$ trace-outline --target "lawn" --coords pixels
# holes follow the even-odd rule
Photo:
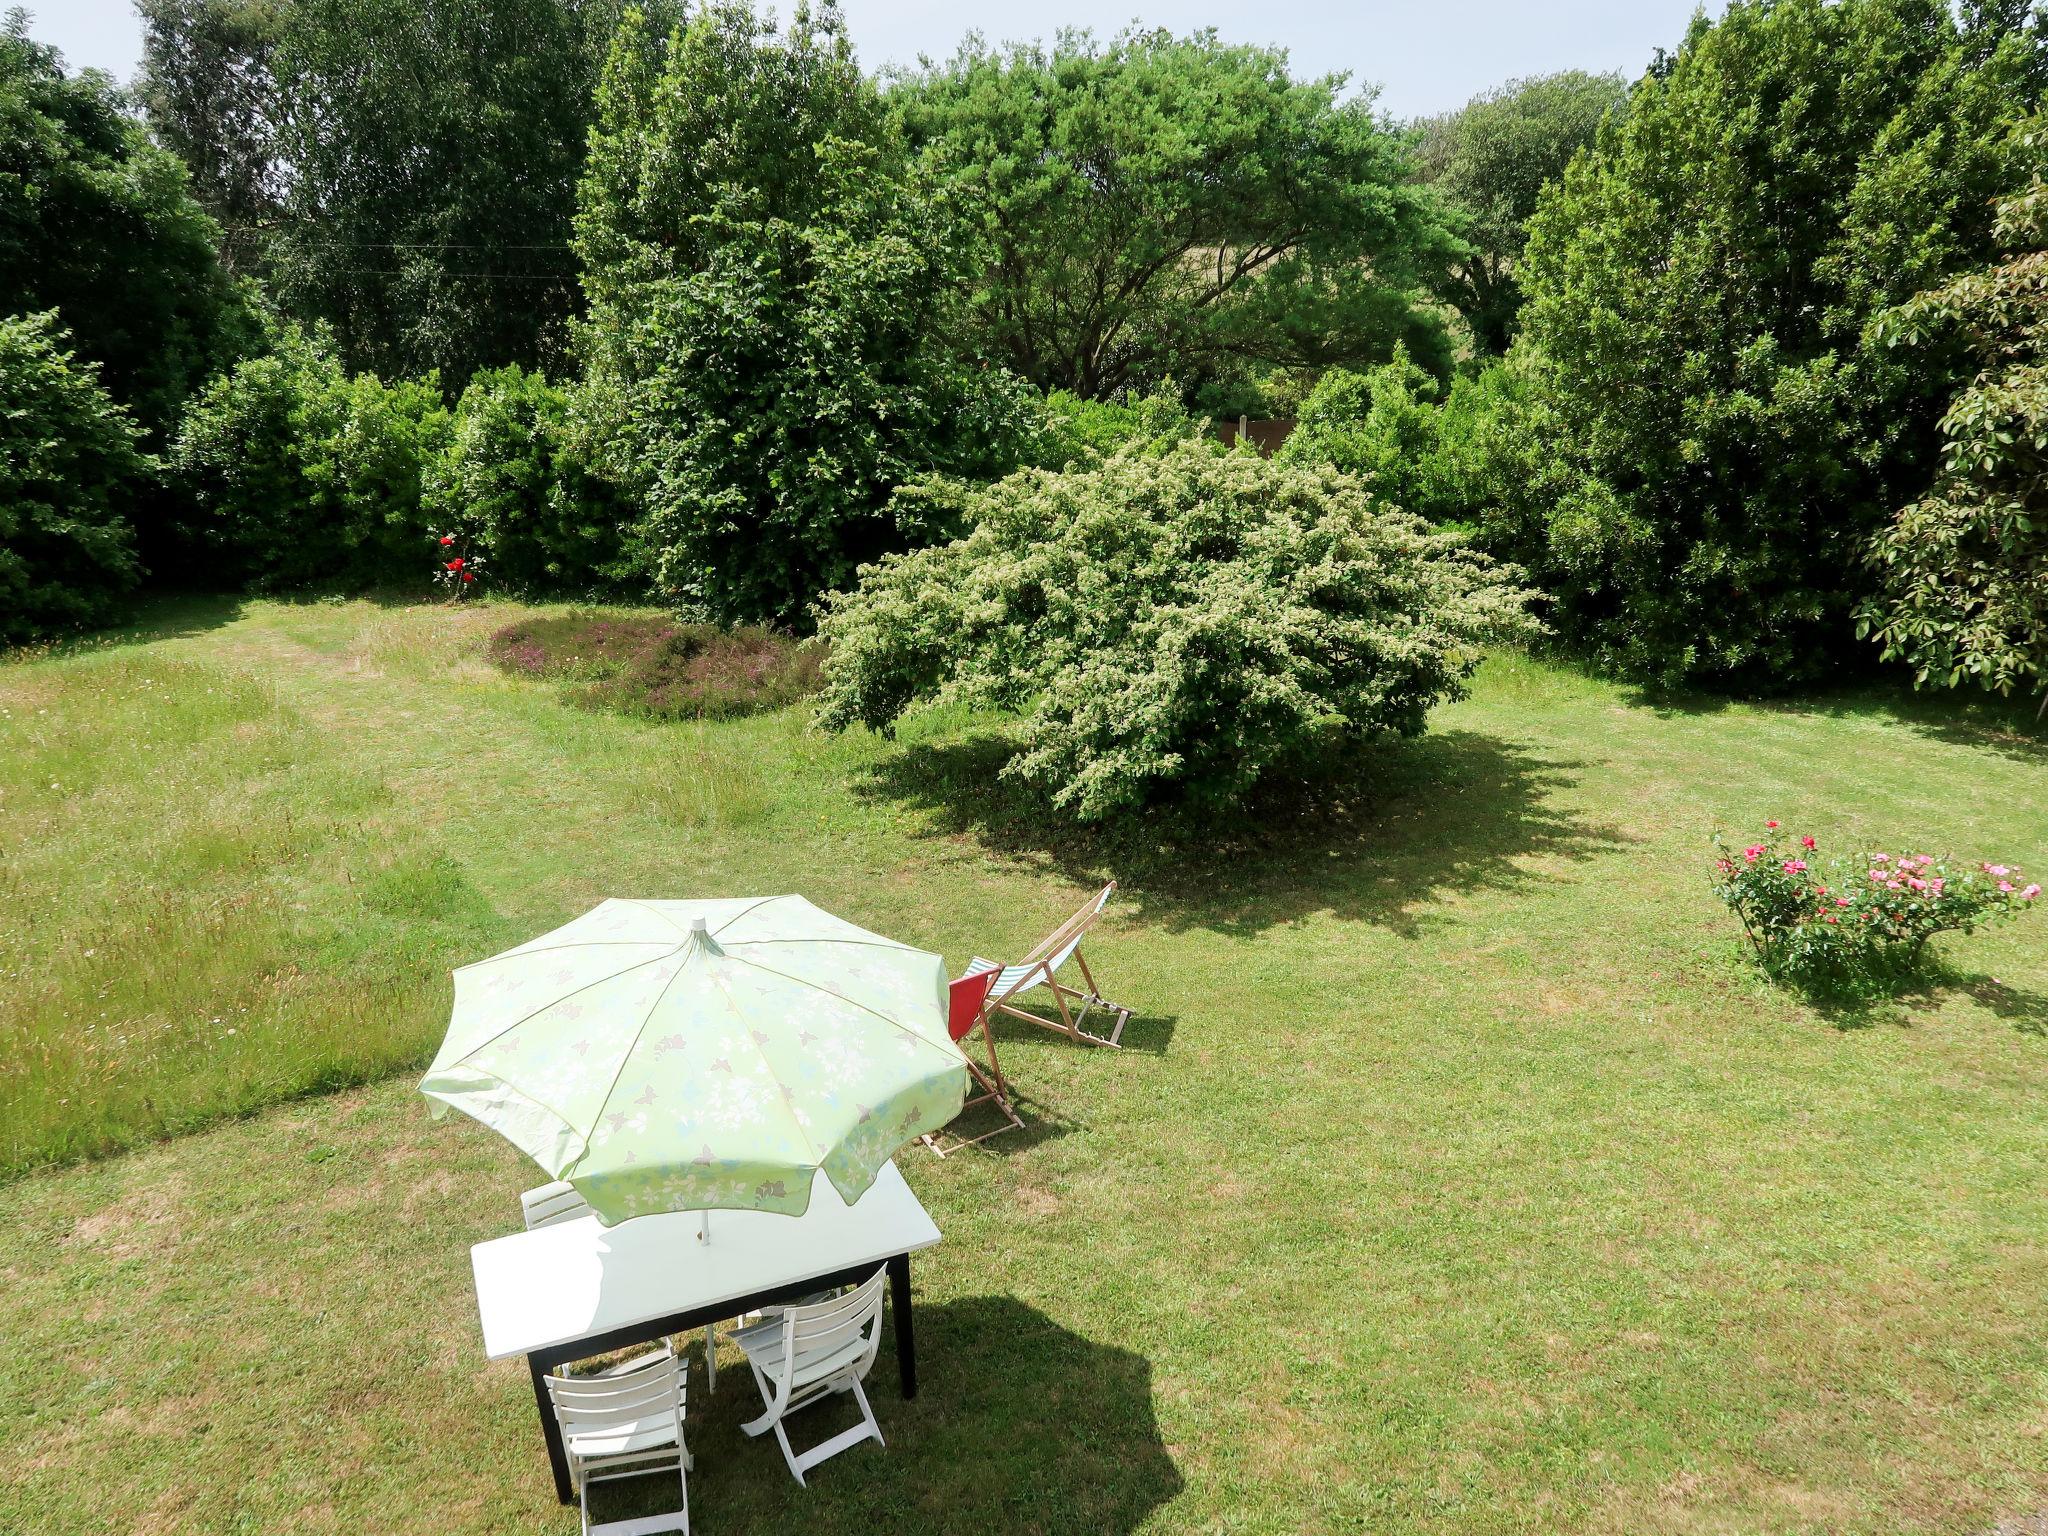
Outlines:
[[[1011,1031],[1003,1050],[1033,1126],[944,1163],[913,1149],[900,1162],[947,1237],[919,1266],[920,1398],[902,1403],[885,1358],[874,1399],[889,1446],[847,1453],[796,1488],[771,1447],[743,1439],[744,1373],[693,1414],[692,1515],[699,1531],[1979,1532],[2048,1509],[2048,918],[1940,942],[1946,975],[1895,1004],[1831,1014],[1761,984],[1707,887],[1706,836],[1761,824],[2048,867],[2048,746],[1991,718],[1880,694],[1668,709],[1548,664],[1502,655],[1422,741],[1377,752],[1357,805],[1190,849],[1053,834],[987,780],[994,750],[974,720],[929,721],[895,742],[814,735],[799,712],[689,727],[597,715],[483,663],[485,636],[523,610],[185,602],[114,642],[0,667],[0,1273],[15,1386],[0,1417],[0,1531],[560,1532],[523,1367],[482,1361],[466,1247],[511,1228],[532,1169],[477,1125],[430,1121],[411,1083],[446,1019],[448,968],[558,923],[606,895],[797,891],[858,923],[963,960],[1024,949],[1107,873],[1125,883],[1093,950],[1104,985],[1138,1010],[1119,1054]]]

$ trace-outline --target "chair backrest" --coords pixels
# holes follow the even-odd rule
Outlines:
[[[980,1017],[990,989],[999,973],[997,969],[986,969],[952,980],[949,984],[949,1036],[956,1042],[962,1040],[973,1028]]]
[[[570,1183],[559,1181],[521,1193],[521,1204],[526,1230],[532,1230],[575,1219],[590,1214],[591,1208],[577,1190]]]
[[[685,1407],[686,1383],[682,1361],[666,1347],[659,1356],[622,1375],[577,1377],[548,1374],[545,1379],[553,1409],[566,1437],[608,1430],[671,1411],[680,1421]]]
[[[1044,964],[1046,975],[1056,970],[1073,952],[1099,916],[1117,887],[1113,879],[1090,901],[1057,928],[1019,963],[1026,965]]]
[[[789,1307],[782,1315],[783,1358],[769,1410],[778,1416],[789,1404],[795,1373],[800,1364],[840,1350],[864,1336],[865,1348],[851,1368],[863,1376],[877,1354],[880,1340],[879,1322],[887,1274],[886,1266],[851,1291],[819,1303]]]

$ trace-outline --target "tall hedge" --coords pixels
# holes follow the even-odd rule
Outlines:
[[[1932,476],[1938,415],[1962,360],[1897,352],[1875,343],[1872,325],[1891,305],[1990,255],[1993,197],[2006,185],[2009,126],[2040,93],[2040,35],[2019,5],[1950,8],[1943,0],[1734,0],[1718,22],[1697,18],[1679,53],[1649,74],[1534,216],[1524,271],[1526,338],[1540,358],[1538,462],[1526,477],[1545,484],[1507,540],[1556,597],[1558,627],[1614,670],[1647,682],[1783,685],[1823,674],[1852,650],[1850,614],[1869,583],[1860,555],[1873,531]]]
[[[78,357],[98,363],[100,382],[114,400],[128,407],[153,449],[168,439],[184,399],[206,376],[230,361],[257,338],[245,295],[223,271],[216,254],[217,228],[190,195],[183,165],[153,144],[104,74],[66,75],[59,53],[28,38],[22,12],[0,20],[0,313],[57,309]]]
[[[76,357],[54,312],[0,319],[0,643],[17,644],[62,630],[102,624],[114,618],[141,575],[127,512],[149,466],[136,449],[138,430],[99,382],[97,365]]]
[[[390,583],[423,587],[431,568],[431,517],[423,499],[423,478],[448,445],[452,421],[434,377],[386,383],[373,374],[347,375],[327,337],[281,327],[270,350],[216,378],[193,400],[171,458],[175,480],[196,511],[189,536],[212,554],[215,576],[265,587],[357,588]]]
[[[594,430],[570,390],[551,384],[543,375],[513,366],[475,373],[458,402],[448,447],[427,469],[427,508],[437,528],[460,533],[464,547],[483,552],[492,584],[524,592],[633,599],[645,597],[651,576],[637,505],[596,471]]]

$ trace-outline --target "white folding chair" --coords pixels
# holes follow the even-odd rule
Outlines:
[[[805,1470],[869,1438],[886,1445],[861,1384],[878,1352],[886,1269],[880,1269],[869,1279],[843,1295],[813,1304],[794,1306],[730,1336],[744,1352],[764,1401],[765,1414],[741,1426],[750,1437],[773,1431],[796,1482],[805,1484]],[[792,1448],[784,1423],[788,1415],[828,1395],[850,1392],[860,1407],[863,1422],[800,1454]]]
[[[558,1181],[521,1193],[522,1212],[526,1229],[532,1230],[579,1218],[591,1213],[591,1208],[577,1190],[568,1182]]]
[[[654,1532],[689,1531],[687,1477],[691,1462],[683,1431],[686,1390],[686,1366],[665,1343],[660,1349],[599,1376],[546,1375],[545,1380],[580,1503],[584,1536],[651,1536]],[[678,1512],[591,1524],[589,1488],[594,1483],[661,1472],[673,1464],[678,1475],[681,1502]]]

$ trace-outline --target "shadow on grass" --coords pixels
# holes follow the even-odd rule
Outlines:
[[[1875,689],[1817,700],[1803,706],[1809,712],[1835,718],[1873,718],[1895,723],[1929,740],[1986,750],[2024,763],[2048,765],[2048,723],[2029,702],[1982,696],[1964,698],[1892,688]]]
[[[1124,1051],[1163,1056],[1169,1049],[1179,1015],[1132,1013],[1116,1045]],[[1011,1006],[1030,1015],[1064,1043],[1070,1040],[1051,1002],[1034,1003],[1029,992]],[[1069,1003],[1081,1031],[1101,1037],[1114,1028],[1115,1014],[1098,1008],[1083,1013],[1080,1005]],[[1024,1020],[1002,1015],[998,1026],[1002,1040],[1033,1032]],[[1083,1042],[1082,1050],[1104,1049]]]
[[[1374,746],[1348,781],[1269,796],[1222,821],[1162,813],[1112,829],[1084,826],[1048,810],[1034,790],[999,777],[1015,746],[997,733],[907,747],[885,759],[854,787],[858,793],[910,806],[927,816],[930,835],[970,839],[990,851],[1053,870],[1080,885],[1115,876],[1122,899],[1169,926],[1254,933],[1324,911],[1414,936],[1430,921],[1422,909],[1449,892],[1515,891],[1547,878],[1524,867],[1528,859],[1586,859],[1630,841],[1616,826],[1589,823],[1554,803],[1554,795],[1575,785],[1579,762],[1546,757],[1511,742],[1467,729]]]
[[[945,1127],[945,1156],[949,1158],[965,1155],[1007,1156],[1021,1153],[1068,1135],[1082,1125],[1044,1101],[1018,1091],[1015,1082],[1010,1083],[1011,1099],[1023,1127],[1012,1126],[992,1104],[975,1104]]]
[[[1626,694],[1627,701],[1662,718],[1713,715],[1737,705],[1764,711],[1842,720],[1867,719],[1897,725],[1927,739],[1986,750],[2025,762],[2048,763],[2048,718],[2039,707],[2039,701],[2001,698],[1981,693],[1917,690],[1893,679],[1878,679],[1835,690],[1766,696],[1699,691],[1667,692],[1631,688]]]
[[[1151,1363],[1133,1351],[1083,1337],[1009,1296],[976,1296],[914,1308],[920,1395],[906,1402],[898,1390],[892,1327],[884,1320],[882,1351],[865,1384],[887,1445],[864,1443],[816,1467],[802,1488],[790,1477],[772,1437],[748,1439],[739,1424],[760,1411],[760,1399],[745,1369],[722,1370],[717,1394],[702,1393],[701,1361],[692,1358],[688,1435],[697,1463],[689,1478],[692,1525],[708,1531],[795,1531],[1070,1532],[1117,1536],[1137,1530],[1184,1486],[1155,1419]],[[830,1398],[787,1421],[794,1445],[807,1448],[858,1421],[847,1398]],[[629,1484],[620,1484],[618,1502],[638,1507]],[[624,1513],[600,1504],[600,1519]]]
[[[1948,996],[1964,995],[2023,1034],[2048,1037],[2048,996],[2015,987],[1991,977],[1961,973],[1937,958],[1913,966],[1903,965],[1879,985],[1858,995],[1835,987],[1787,984],[1835,1027],[1845,1031],[1884,1027],[1911,1027],[1915,1010],[1935,1008]]]
[[[243,615],[246,600],[236,595],[175,592],[151,596],[138,603],[126,622],[107,629],[60,637],[29,650],[39,656],[64,657],[91,654],[202,634],[224,627]]]

